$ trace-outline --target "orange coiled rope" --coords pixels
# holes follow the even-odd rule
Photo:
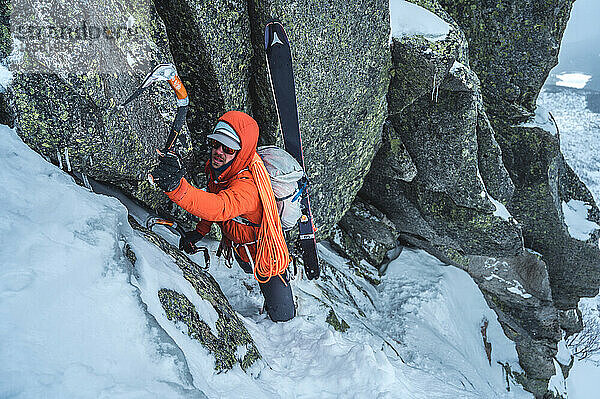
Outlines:
[[[281,224],[269,175],[259,155],[255,153],[249,166],[250,173],[251,172],[258,189],[259,196],[263,206],[263,215],[259,231],[257,243],[257,248],[254,271],[254,277],[261,283],[265,283],[269,281],[271,277],[279,275],[285,271],[289,262],[289,252],[283,234]],[[267,279],[262,281],[259,276]]]

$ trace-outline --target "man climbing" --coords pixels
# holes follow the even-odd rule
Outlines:
[[[217,223],[221,229],[223,237],[220,248],[229,260],[232,252],[240,267],[248,274],[254,274],[265,300],[265,307],[272,321],[287,321],[295,317],[295,309],[287,272],[289,254],[283,235],[275,200],[268,173],[261,159],[256,153],[259,131],[256,121],[246,113],[231,110],[221,117],[213,131],[208,137],[211,150],[205,169],[208,181],[208,191],[198,189],[190,185],[183,176],[185,172],[176,154],[172,153],[161,154],[159,164],[151,173],[155,183],[162,189],[173,202],[201,219],[196,228],[179,241],[180,249],[190,253],[194,252],[196,242],[208,233],[213,222]]]

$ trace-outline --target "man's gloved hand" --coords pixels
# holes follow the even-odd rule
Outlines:
[[[196,252],[196,248],[195,244],[204,237],[202,234],[196,230],[185,232],[185,236],[181,237],[179,243],[179,249],[184,251],[189,254],[192,254]]]
[[[163,191],[168,192],[175,190],[179,186],[181,178],[185,175],[185,171],[178,156],[174,153],[168,152],[165,154],[159,152],[159,163],[150,174],[155,184],[159,186]]]

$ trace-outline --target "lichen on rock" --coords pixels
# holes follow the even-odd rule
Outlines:
[[[182,323],[186,326],[188,335],[192,338],[197,340],[215,356],[215,371],[220,372],[231,370],[237,363],[245,372],[261,358],[260,354],[250,334],[229,303],[215,280],[210,274],[203,270],[164,239],[153,232],[141,226],[130,217],[130,223],[132,227],[142,233],[145,238],[172,257],[175,263],[182,271],[183,276],[191,285],[199,296],[210,303],[218,315],[215,325],[217,332],[213,331],[207,322],[202,319],[192,302],[186,296],[171,289],[161,289],[157,294],[164,309],[168,319],[177,324]],[[127,251],[129,260],[135,261],[135,255],[131,248]]]
[[[165,201],[144,182],[155,161],[155,150],[163,146],[175,113],[176,99],[166,83],[155,85],[132,103],[123,107],[122,103],[136,88],[157,63],[172,62],[163,23],[150,0],[139,0],[124,2],[117,0],[100,4],[87,2],[72,4],[65,2],[53,3],[53,12],[46,15],[37,15],[35,11],[49,6],[46,0],[36,0],[33,7],[13,9],[11,14],[12,38],[17,45],[10,59],[14,77],[9,94],[10,102],[16,113],[15,126],[19,135],[28,145],[48,159],[69,169],[115,185],[153,207]],[[186,161],[190,161],[190,146],[182,145],[177,148]],[[30,35],[33,15],[40,30],[41,35]]]
[[[187,334],[193,339],[200,341],[215,357],[215,371],[220,372],[230,370],[234,365],[239,364],[243,370],[247,370],[260,356],[250,337],[240,331],[231,330],[224,323],[221,317],[217,322],[217,328],[220,332],[218,336],[214,335],[207,323],[201,319],[192,303],[184,295],[168,289],[161,289],[158,293],[159,298],[168,319],[174,322],[183,322],[187,327]],[[237,355],[239,347],[245,347],[245,353],[240,359]]]
[[[348,324],[343,319],[339,319],[333,309],[330,309],[330,311],[326,319],[326,322],[332,326],[335,330],[342,333],[347,331],[350,328]]]

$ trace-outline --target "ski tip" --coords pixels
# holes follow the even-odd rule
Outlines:
[[[265,51],[277,44],[285,45],[289,45],[288,39],[282,24],[279,20],[275,19],[271,19],[265,26]]]
[[[267,21],[266,25],[273,24],[277,24],[282,25],[281,21],[279,19],[272,17],[271,19]]]

